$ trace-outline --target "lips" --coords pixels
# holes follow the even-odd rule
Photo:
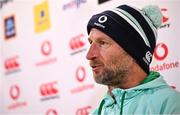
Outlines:
[[[94,60],[92,61],[90,61],[90,65],[93,71],[97,70],[104,65],[98,61]]]
[[[93,69],[98,67],[102,65],[91,65],[91,66]]]
[[[93,65],[90,65],[93,71],[98,71],[102,66],[102,64],[97,64]]]

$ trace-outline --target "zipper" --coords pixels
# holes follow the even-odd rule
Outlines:
[[[105,100],[103,100],[100,104],[100,106],[98,110],[98,115],[101,115],[101,113],[103,106],[105,102]]]
[[[123,106],[125,98],[126,91],[124,91],[122,95],[121,101],[120,114],[121,115],[123,114]],[[102,109],[105,102],[105,100],[103,100],[100,104],[98,111],[98,115],[101,115]]]
[[[123,113],[123,106],[125,97],[126,91],[124,91],[122,95],[121,102],[120,115],[124,114]]]

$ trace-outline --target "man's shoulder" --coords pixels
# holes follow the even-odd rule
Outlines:
[[[177,91],[169,86],[170,87],[166,86],[168,87],[161,88],[157,90],[153,93],[152,94],[150,97],[150,100],[153,105],[157,107],[159,107],[160,114],[161,113],[178,113],[179,115],[180,111],[180,92]]]
[[[165,99],[167,103],[175,103],[173,102],[178,103],[176,102],[177,100],[180,105],[180,92],[178,92],[178,91],[174,89],[169,86],[165,86],[167,87],[163,87],[156,90],[151,94],[151,99],[157,101],[158,100],[160,102],[164,103]]]

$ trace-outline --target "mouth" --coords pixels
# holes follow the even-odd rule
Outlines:
[[[92,69],[98,67],[95,65],[91,65],[91,67]]]
[[[92,71],[97,72],[103,67],[103,63],[102,63],[99,61],[93,60],[95,61],[90,61],[90,63],[89,64],[92,69]]]
[[[101,69],[99,68],[103,65],[91,65],[91,67],[93,71],[97,71],[99,69]]]

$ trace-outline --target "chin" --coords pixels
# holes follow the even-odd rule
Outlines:
[[[96,83],[101,84],[105,84],[102,82],[102,78],[99,78],[103,76],[94,76],[94,79]]]

